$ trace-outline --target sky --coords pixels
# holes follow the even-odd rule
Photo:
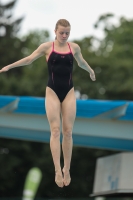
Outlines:
[[[133,0],[17,0],[16,6],[13,14],[15,19],[16,18],[24,16],[24,19],[21,25],[21,30],[19,33],[20,37],[26,34],[31,30],[36,30],[34,29],[44,30],[44,29],[49,31],[52,39],[55,37],[54,31],[55,25],[58,19],[65,18],[70,22],[71,26],[71,34],[69,39],[71,40],[84,38],[84,37],[93,35],[98,37],[102,37],[103,33],[102,31],[94,29],[94,25],[98,19],[100,15],[108,13],[112,13],[116,16],[111,21],[117,25],[119,17],[123,16],[129,19],[133,19],[132,2]],[[2,3],[10,2],[12,0],[2,0]]]

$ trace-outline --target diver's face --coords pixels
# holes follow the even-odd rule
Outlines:
[[[59,25],[57,29],[56,31],[55,29],[56,38],[60,43],[64,43],[68,40],[70,33],[70,26],[66,27]]]

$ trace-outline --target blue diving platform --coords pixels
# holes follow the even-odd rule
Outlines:
[[[74,145],[82,146],[92,148],[97,148],[113,150],[124,151],[133,151],[133,101],[95,100],[77,100],[77,109],[76,118],[73,130],[73,139]],[[45,98],[39,97],[8,96],[4,96],[0,95],[0,137],[3,138],[19,139],[40,142],[49,142],[50,138],[50,133],[48,121],[46,116],[45,103]]]

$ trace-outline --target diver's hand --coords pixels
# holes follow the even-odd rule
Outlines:
[[[90,72],[90,77],[92,80],[93,81],[97,80],[96,79],[94,71],[92,70],[91,74]]]
[[[0,73],[5,72],[9,70],[7,66],[5,67],[3,67],[0,71]]]

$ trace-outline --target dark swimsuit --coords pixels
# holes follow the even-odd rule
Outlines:
[[[72,77],[73,63],[73,56],[69,43],[67,43],[70,50],[70,52],[66,53],[61,53],[54,51],[54,41],[53,44],[52,51],[50,54],[47,63],[48,61],[48,67],[49,77],[47,86],[51,88],[56,94],[61,102],[64,100],[67,94],[73,87]]]

